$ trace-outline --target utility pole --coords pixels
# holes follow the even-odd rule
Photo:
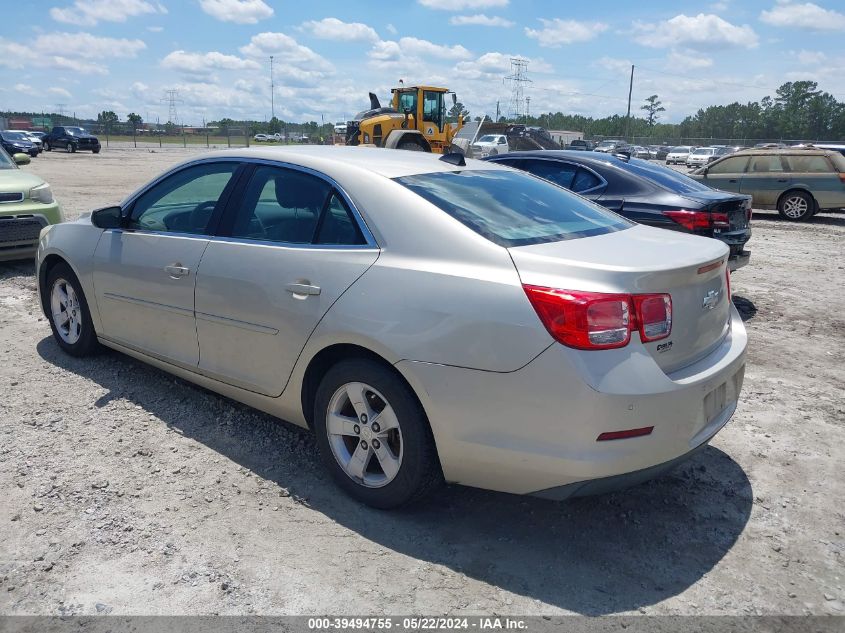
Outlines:
[[[271,120],[275,118],[274,107],[274,79],[273,68],[274,56],[270,55],[270,71],[271,93]]]
[[[511,74],[504,79],[511,83],[511,96],[508,108],[508,118],[516,122],[523,118],[524,92],[524,85],[531,82],[527,75],[528,60],[520,58],[511,58]]]
[[[494,122],[498,123],[499,122],[500,114],[500,103],[497,99],[496,108],[496,117]]]
[[[625,139],[627,143],[629,137],[630,131],[631,102],[633,82],[634,72],[635,65],[632,65],[631,70],[631,74],[629,88],[628,103],[626,119],[626,126]]]
[[[531,100],[530,96],[526,96],[526,116],[525,123],[527,124],[530,117],[530,100]]]

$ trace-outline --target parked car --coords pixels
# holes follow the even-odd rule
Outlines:
[[[729,155],[692,173],[692,177],[714,188],[742,193],[752,196],[754,209],[777,209],[782,218],[793,221],[807,221],[820,210],[845,208],[845,156],[833,150],[782,148],[778,149],[746,150]]]
[[[754,145],[754,149],[780,149],[787,148],[787,145],[781,142],[762,142]]]
[[[481,137],[472,144],[472,156],[476,158],[480,158],[488,156],[493,156],[510,151],[506,135],[493,134],[489,134]]]
[[[39,151],[35,144],[22,133],[5,130],[0,131],[0,145],[8,154],[12,155],[20,153],[26,154],[34,158],[38,156]]]
[[[751,253],[744,248],[751,236],[750,220],[751,214],[750,197],[715,191],[674,170],[642,160],[559,151],[513,153],[490,160],[524,170],[575,192],[633,221],[651,226],[716,238],[727,244],[730,250],[729,269],[735,270],[747,264]]]
[[[264,142],[272,140],[271,137],[266,134],[263,133],[259,133],[254,135],[253,140],[257,142]]]
[[[815,144],[813,147],[817,149],[822,149],[835,151],[841,154],[845,155],[845,144]]]
[[[693,168],[708,164],[720,157],[729,153],[727,147],[700,147],[692,150],[689,154],[686,161],[686,166]]]
[[[41,229],[45,226],[64,221],[60,205],[53,197],[50,185],[37,175],[19,169],[17,164],[26,164],[30,160],[28,155],[19,153],[12,157],[4,150],[0,148],[0,261],[5,261],[30,258],[34,256]]]
[[[196,383],[313,430],[325,465],[339,486],[363,502],[385,509],[411,502],[445,481],[509,492],[556,498],[596,493],[653,477],[704,447],[733,415],[743,380],[747,335],[729,295],[726,246],[718,241],[638,225],[546,181],[500,165],[447,155],[365,148],[318,146],[229,150],[186,161],[141,188],[119,205],[43,232],[36,268],[41,302],[59,348],[82,357],[102,343]]]
[[[665,160],[667,165],[676,164],[685,164],[690,153],[694,148],[691,146],[675,146],[668,151]]]
[[[23,137],[33,143],[39,154],[43,151],[43,143],[40,137],[32,132],[27,130],[7,130],[10,132],[18,133],[23,135]]]
[[[101,145],[97,137],[87,132],[84,128],[73,126],[57,126],[52,128],[52,131],[44,137],[44,149],[50,151],[53,149],[64,149],[70,153],[82,150],[92,151],[95,155],[101,151]]]
[[[630,146],[627,142],[619,140],[608,139],[602,141],[595,147],[594,151],[602,153],[616,153],[622,151],[630,151]]]
[[[650,160],[651,156],[649,149],[645,147],[641,146],[632,146],[632,157],[641,159],[646,160]]]
[[[593,151],[595,148],[595,144],[593,141],[581,139],[576,139],[571,141],[567,149],[577,151]]]

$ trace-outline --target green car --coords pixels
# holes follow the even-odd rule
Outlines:
[[[41,229],[47,225],[63,222],[64,218],[60,205],[53,197],[50,185],[37,175],[20,170],[17,165],[30,163],[29,155],[15,154],[13,158],[0,147],[0,261],[4,261],[31,258],[35,255]]]
[[[784,219],[792,221],[807,221],[820,210],[845,208],[845,156],[836,151],[811,147],[799,148],[786,148],[750,150],[740,151],[722,158],[690,174],[691,177],[717,189],[751,195],[754,209],[777,209]]]

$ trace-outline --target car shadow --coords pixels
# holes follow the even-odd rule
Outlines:
[[[125,399],[151,413],[172,429],[203,444],[227,459],[284,488],[312,510],[394,552],[466,575],[470,579],[580,614],[600,615],[640,609],[680,594],[707,574],[732,548],[749,520],[753,499],[752,487],[742,467],[723,451],[709,447],[669,473],[649,483],[605,496],[556,502],[447,485],[431,499],[406,511],[380,512],[357,503],[338,490],[321,467],[312,434],[183,381],[114,351],[95,358],[73,358],[63,353],[49,336],[38,343],[37,351],[45,361],[97,383],[108,392],[94,404],[99,408],[112,399]],[[174,403],[189,399],[192,416]],[[228,416],[235,424],[221,423]]]
[[[780,222],[787,224],[800,225],[805,224],[814,225],[812,224],[832,226],[840,226],[845,227],[845,214],[824,212],[815,215],[807,222],[794,222],[783,219],[777,212],[769,212],[759,211],[755,209],[753,212],[752,225],[752,229],[754,220],[764,220]]]
[[[14,260],[6,262],[0,262],[0,280],[9,279],[14,277],[29,276],[34,276],[35,272],[35,265],[34,260],[28,259],[24,260]]]
[[[755,317],[757,313],[756,305],[749,299],[738,295],[733,295],[732,298],[733,303],[740,315],[743,321],[746,322]]]

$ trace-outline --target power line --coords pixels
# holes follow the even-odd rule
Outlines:
[[[179,97],[179,91],[174,89],[170,89],[165,91],[165,97],[159,101],[168,103],[168,121],[173,124],[178,124],[177,105],[184,102]]]

